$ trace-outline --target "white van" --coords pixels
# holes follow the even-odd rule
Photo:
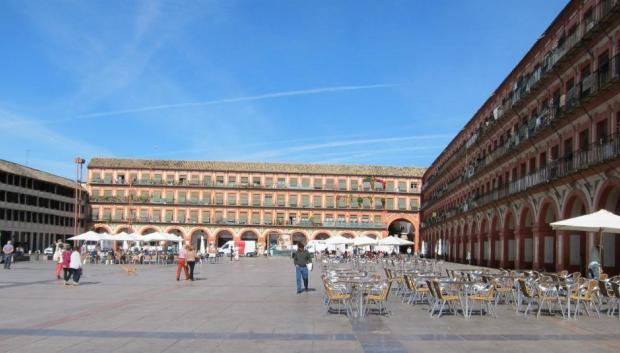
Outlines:
[[[257,255],[256,248],[256,241],[252,241],[244,240],[238,241],[228,240],[222,247],[218,248],[218,252],[225,256],[229,256],[234,246],[236,251],[238,251],[240,256],[252,257]]]

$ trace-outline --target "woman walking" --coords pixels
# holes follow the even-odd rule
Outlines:
[[[71,254],[71,246],[68,244],[66,244],[62,253],[62,267],[63,271],[64,285],[68,285],[71,274],[70,270]]]
[[[56,248],[55,252],[53,256],[53,260],[55,263],[55,274],[57,278],[58,279],[62,278],[60,277],[63,267],[63,245],[61,244],[56,247]]]
[[[194,281],[194,270],[197,254],[195,250],[190,243],[186,246],[187,252],[187,256],[186,258],[187,264],[189,268],[189,280]]]
[[[189,277],[187,265],[186,261],[187,259],[187,251],[185,247],[180,247],[178,256],[177,265],[176,280],[179,281],[180,277],[181,270],[182,268],[185,274],[186,280],[190,278]]]
[[[70,269],[71,275],[73,279],[73,285],[78,286],[82,270],[81,271],[82,266],[81,255],[79,250],[76,246],[70,256]]]

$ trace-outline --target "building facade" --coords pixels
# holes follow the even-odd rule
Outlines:
[[[575,0],[568,4],[512,71],[428,169],[424,175],[422,236],[428,252],[451,260],[495,267],[522,269],[527,268],[586,272],[589,263],[598,257],[596,248],[601,240],[594,234],[582,232],[552,231],[549,222],[586,214],[604,208],[617,214],[620,210],[620,0]],[[620,237],[604,235],[602,241],[603,269],[609,273],[620,273]]]
[[[74,235],[76,231],[81,232],[85,229],[87,214],[85,214],[88,197],[86,190],[74,181],[4,160],[0,160],[0,244],[5,244],[9,239],[17,246],[22,247],[26,252],[42,250],[59,239],[63,240]],[[75,228],[76,207],[76,189],[81,192],[79,223],[79,228]]]
[[[220,245],[229,240],[256,240],[261,247],[278,242],[287,237],[294,243],[327,238],[334,235],[383,237],[392,234],[409,237],[418,245],[420,192],[423,169],[390,167],[298,164],[192,161],[172,161],[93,158],[88,165],[88,187],[91,202],[93,229],[114,234],[124,231],[145,234],[156,231],[176,233],[197,246],[201,235],[208,242]]]

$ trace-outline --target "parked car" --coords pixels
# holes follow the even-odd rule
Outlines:
[[[53,255],[54,253],[54,248],[52,247],[48,247],[46,248],[45,248],[43,252],[45,256],[46,255]]]

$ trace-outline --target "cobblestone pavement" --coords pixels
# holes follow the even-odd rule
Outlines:
[[[318,270],[312,271],[311,284],[316,290],[300,294],[295,293],[294,268],[290,260],[285,258],[250,258],[235,262],[197,265],[196,281],[175,281],[175,266],[141,265],[136,276],[129,276],[117,265],[86,265],[80,287],[67,287],[53,277],[53,263],[47,262],[15,263],[11,271],[0,271],[0,352],[171,352],[195,351],[214,352],[466,352],[518,352],[529,351],[552,352],[620,352],[620,320],[605,316],[564,320],[560,317],[522,318],[508,305],[498,307],[498,318],[474,317],[469,321],[454,315],[430,319],[425,305],[410,306],[403,304],[395,297],[391,299],[392,317],[371,316],[362,321],[350,320],[346,315],[328,314],[320,301],[323,292]]]

